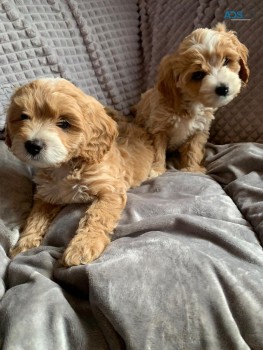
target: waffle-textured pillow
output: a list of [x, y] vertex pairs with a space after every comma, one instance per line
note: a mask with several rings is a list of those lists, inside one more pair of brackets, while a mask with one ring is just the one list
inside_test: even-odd
[[137, 0], [95, 0], [91, 1], [81, 0], [25, 0], [17, 1], [3, 0], [0, 5], [0, 129], [3, 128], [5, 120], [5, 107], [12, 92], [15, 87], [34, 79], [45, 76], [66, 78], [105, 104], [111, 105], [125, 113], [129, 113], [129, 107], [138, 101], [144, 82], [142, 71], [143, 64], [140, 43], [138, 11]]
[[2, 0], [0, 7], [0, 131], [5, 125], [5, 108], [14, 87], [43, 76], [60, 77], [66, 78], [105, 104], [112, 106], [128, 115], [131, 106], [138, 102], [141, 93], [153, 85], [160, 60], [164, 55], [173, 51], [184, 37], [197, 27], [210, 27], [223, 20], [227, 10], [241, 10], [250, 20], [235, 21], [231, 20], [227, 21], [228, 27], [237, 31], [241, 41], [248, 46], [250, 53], [249, 65], [251, 69], [251, 77], [247, 88], [231, 104], [219, 110], [211, 131], [211, 141], [221, 144], [242, 141], [263, 141], [263, 116], [260, 108], [263, 97], [263, 81], [262, 77], [263, 65], [263, 2], [256, 0], [244, 1], [241, 6], [240, 1], [209, 0], [153, 0], [149, 1], [141, 0], [22, 0], [16, 1]]

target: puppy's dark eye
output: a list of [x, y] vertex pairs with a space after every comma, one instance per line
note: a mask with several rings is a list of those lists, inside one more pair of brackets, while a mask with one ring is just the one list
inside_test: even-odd
[[60, 121], [56, 124], [59, 128], [64, 129], [68, 129], [70, 126], [69, 122], [66, 120], [62, 120]]
[[230, 61], [230, 59], [226, 57], [225, 57], [223, 62], [223, 66], [229, 65], [228, 64]]
[[206, 73], [203, 71], [199, 71], [192, 73], [192, 80], [199, 81], [203, 79], [205, 77]]
[[20, 116], [20, 119], [23, 120], [28, 120], [29, 118], [30, 117], [26, 114], [22, 113]]

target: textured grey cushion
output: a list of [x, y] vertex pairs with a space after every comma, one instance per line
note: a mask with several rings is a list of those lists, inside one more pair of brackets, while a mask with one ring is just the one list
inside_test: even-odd
[[99, 0], [93, 1], [77, 0], [65, 1], [61, 0], [55, 1], [30, 0], [16, 1], [5, 0], [1, 2], [0, 21], [0, 76], [1, 128], [5, 122], [4, 110], [13, 88], [30, 80], [44, 76], [60, 76], [70, 80], [81, 88], [101, 101], [127, 113], [129, 107], [138, 100], [143, 82], [141, 55], [139, 41], [139, 30], [136, 0]]
[[172, 0], [153, 0], [149, 1], [123, 0], [48, 0], [2, 0], [0, 6], [0, 129], [4, 127], [5, 115], [4, 111], [13, 88], [30, 80], [43, 76], [61, 76], [70, 80], [86, 92], [99, 99], [102, 103], [110, 105], [128, 114], [131, 106], [139, 100], [140, 94], [154, 83], [157, 67], [162, 57], [176, 48], [181, 40], [194, 29], [198, 27], [209, 27], [224, 19], [226, 9], [241, 10], [251, 21], [227, 21], [228, 27], [237, 31], [241, 41], [247, 45], [250, 51], [251, 77], [247, 88], [231, 104], [219, 110], [211, 132], [211, 140], [216, 143], [226, 143], [242, 141], [255, 141], [262, 142], [263, 126], [263, 115], [260, 107], [263, 99], [262, 59], [263, 55], [262, 35], [263, 11], [263, 2], [256, 0], [245, 1], [241, 6], [238, 0], [224, 1], [190, 0], [186, 1]]

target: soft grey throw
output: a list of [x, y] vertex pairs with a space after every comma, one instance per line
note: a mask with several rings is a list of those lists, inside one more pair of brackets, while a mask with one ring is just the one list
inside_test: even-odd
[[[190, 350], [194, 349], [221, 350], [246, 349], [263, 350], [263, 296], [262, 292], [263, 274], [263, 254], [262, 250], [263, 232], [263, 145], [250, 143], [240, 144], [208, 147], [206, 161], [209, 170], [208, 174], [188, 174], [171, 169], [163, 175], [144, 183], [138, 188], [129, 191], [127, 207], [113, 236], [113, 241], [100, 258], [88, 265], [65, 269], [58, 262], [64, 247], [74, 233], [85, 205], [71, 205], [62, 210], [51, 226], [42, 246], [19, 255], [11, 262], [7, 257], [7, 236], [10, 243], [17, 238], [17, 232], [13, 232], [14, 222], [21, 223], [22, 211], [27, 211], [32, 198], [28, 171], [6, 151], [5, 144], [0, 144], [1, 155], [0, 168], [1, 186], [6, 189], [6, 194], [1, 193], [0, 211], [8, 198], [10, 205], [8, 212], [1, 211], [2, 221], [0, 228], [1, 255], [0, 274], [2, 280], [0, 310], [0, 344], [3, 350], [20, 349], [30, 350], [99, 349], [161, 350]], [[15, 177], [2, 176], [7, 165], [15, 171]]]

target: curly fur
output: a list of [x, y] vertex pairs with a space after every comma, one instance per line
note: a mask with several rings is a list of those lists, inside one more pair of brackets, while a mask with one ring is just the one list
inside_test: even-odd
[[[194, 31], [183, 40], [176, 52], [166, 56], [161, 61], [157, 77], [157, 82], [155, 86], [142, 95], [140, 102], [135, 107], [135, 123], [145, 128], [152, 135], [155, 151], [154, 171], [158, 174], [165, 172], [165, 152], [178, 150], [179, 157], [176, 161], [176, 166], [180, 169], [187, 171], [198, 171], [205, 172], [205, 168], [201, 164], [204, 152], [204, 147], [209, 136], [209, 130], [216, 110], [221, 106], [228, 104], [240, 91], [241, 86], [247, 83], [249, 75], [249, 69], [247, 65], [248, 50], [238, 39], [233, 31], [228, 31], [223, 23], [219, 23], [214, 29], [201, 28]], [[223, 86], [228, 89], [226, 95], [219, 95], [217, 88]], [[201, 77], [195, 76], [201, 72]]]
[[[49, 225], [62, 206], [71, 203], [91, 203], [85, 214], [81, 219], [76, 234], [71, 241], [65, 251], [62, 260], [64, 266], [70, 266], [88, 263], [99, 257], [110, 241], [109, 235], [117, 224], [126, 202], [126, 191], [131, 187], [137, 186], [149, 177], [153, 161], [154, 153], [150, 139], [144, 130], [130, 123], [119, 117], [119, 126], [105, 111], [104, 107], [96, 100], [90, 96], [85, 95], [82, 91], [69, 82], [63, 79], [40, 79], [25, 85], [18, 89], [12, 97], [8, 111], [7, 126], [7, 142], [13, 153], [21, 160], [37, 168], [34, 180], [36, 184], [36, 190], [33, 208], [18, 242], [11, 252], [12, 256], [29, 249], [40, 245]], [[32, 155], [26, 146], [27, 141], [42, 143], [41, 152]], [[111, 111], [116, 117], [118, 112]]]

